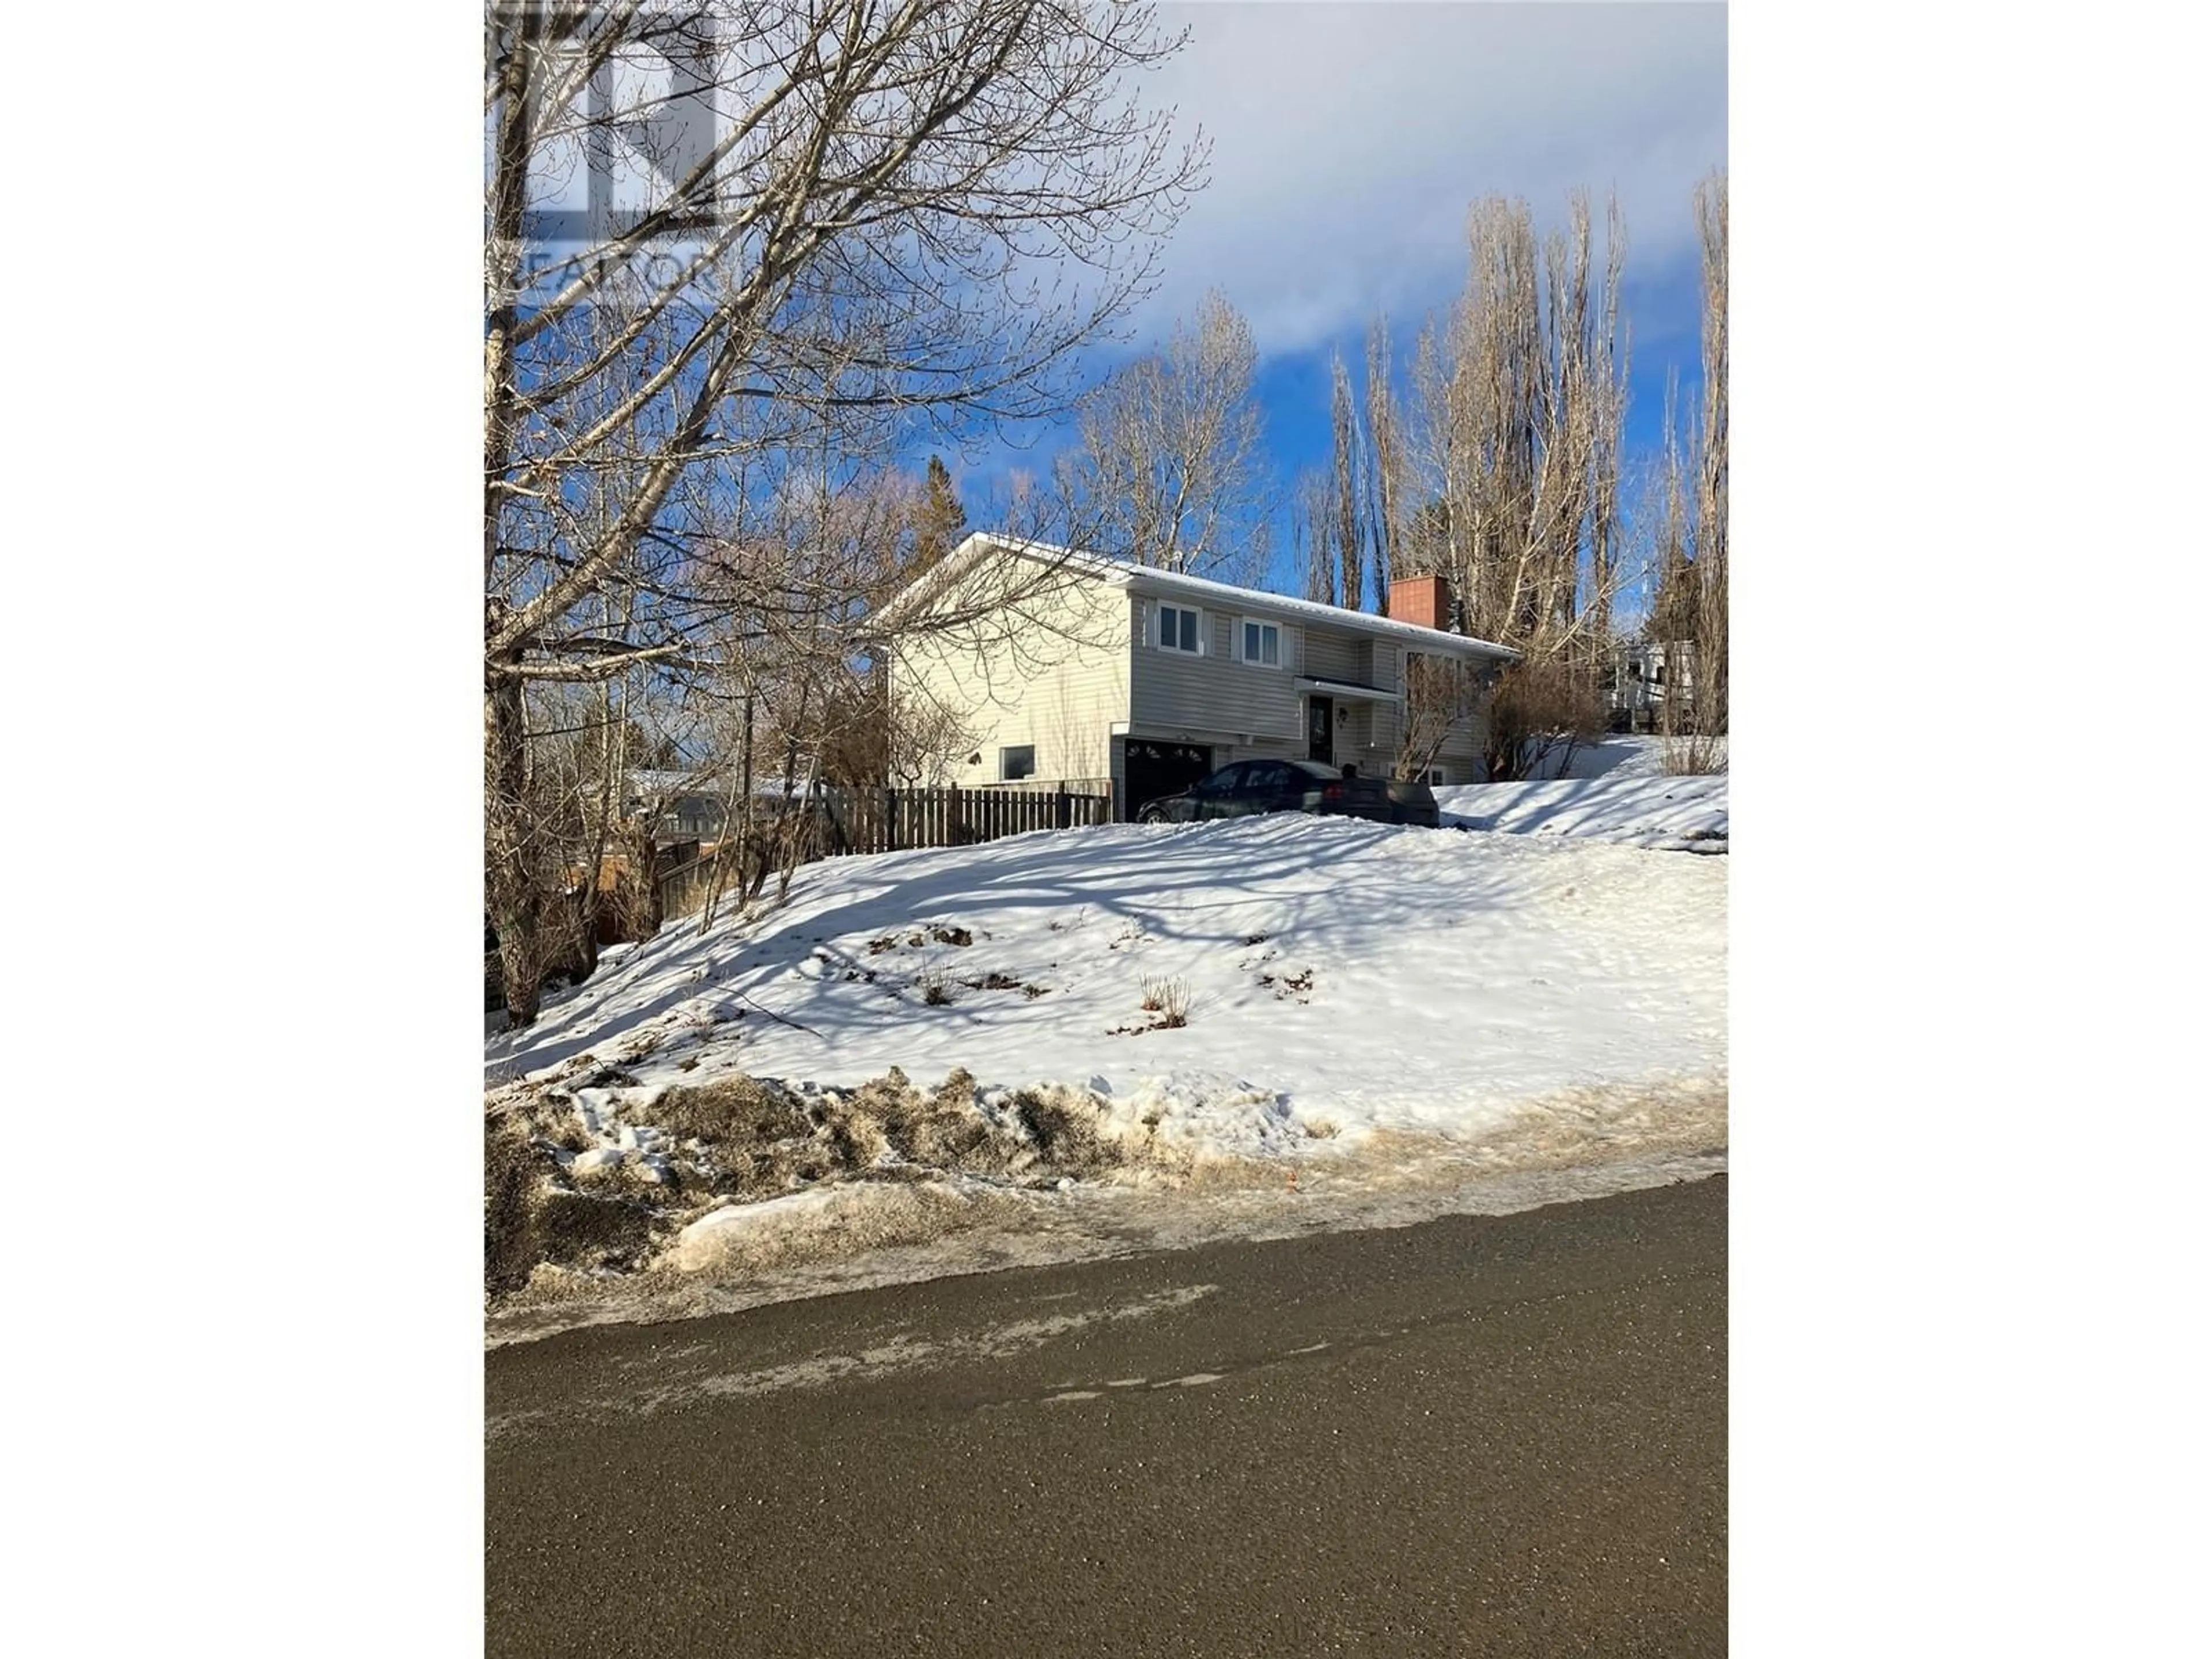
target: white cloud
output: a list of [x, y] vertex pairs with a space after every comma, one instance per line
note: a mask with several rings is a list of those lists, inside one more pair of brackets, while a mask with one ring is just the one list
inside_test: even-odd
[[1188, 311], [1205, 288], [1220, 286], [1250, 319], [1263, 352], [1297, 351], [1365, 320], [1379, 307], [1407, 316], [1456, 289], [1464, 272], [1466, 209], [1486, 193], [1526, 196], [1542, 220], [1557, 216], [1573, 185], [1618, 191], [1631, 240], [1632, 275], [1653, 276], [1692, 250], [1691, 190], [1726, 154], [1726, 9], [1717, 3], [1260, 3], [1165, 5], [1164, 21], [1192, 30], [1189, 48], [1151, 82], [1151, 94], [1205, 128], [1213, 143], [1212, 183], [1194, 202], [1168, 252], [1163, 289], [1139, 328]]

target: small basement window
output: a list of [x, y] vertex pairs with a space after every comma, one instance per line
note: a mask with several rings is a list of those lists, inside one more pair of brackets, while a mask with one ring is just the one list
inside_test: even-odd
[[1247, 620], [1243, 624], [1241, 633], [1241, 660], [1249, 664], [1273, 666], [1280, 665], [1280, 631], [1278, 625]]
[[1026, 779], [1034, 775], [1036, 769], [1035, 745], [1001, 748], [1000, 781], [1011, 781]]
[[1200, 613], [1195, 610], [1164, 605], [1159, 607], [1158, 641], [1160, 648], [1198, 654], [1200, 651]]

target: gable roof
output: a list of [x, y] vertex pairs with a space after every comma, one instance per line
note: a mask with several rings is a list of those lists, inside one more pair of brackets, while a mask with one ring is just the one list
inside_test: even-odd
[[887, 616], [927, 600], [930, 591], [996, 552], [1027, 558], [1147, 597], [1187, 600], [1198, 606], [1392, 639], [1468, 657], [1510, 662], [1521, 654], [1511, 647], [1366, 612], [1241, 586], [1046, 543], [980, 532], [965, 538], [957, 549], [886, 606]]

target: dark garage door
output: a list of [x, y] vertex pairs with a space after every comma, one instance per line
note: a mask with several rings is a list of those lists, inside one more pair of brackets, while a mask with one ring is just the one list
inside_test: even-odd
[[1124, 819], [1133, 820], [1139, 809], [1150, 801], [1178, 793], [1215, 770], [1208, 746], [1171, 744], [1133, 738], [1126, 741]]

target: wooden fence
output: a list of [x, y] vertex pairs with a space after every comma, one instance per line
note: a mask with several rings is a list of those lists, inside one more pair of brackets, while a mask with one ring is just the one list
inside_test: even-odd
[[[785, 835], [797, 834], [800, 862], [828, 857], [975, 844], [1026, 832], [1101, 825], [1112, 821], [1111, 795], [1037, 790], [921, 788], [915, 789], [831, 789], [809, 801], [788, 804], [765, 803], [756, 832], [755, 866], [769, 861]], [[663, 915], [667, 920], [695, 912], [703, 905], [717, 856], [732, 857], [731, 884], [744, 884], [735, 835], [714, 853], [666, 870], [659, 877]]]
[[998, 789], [921, 788], [827, 792], [817, 808], [823, 854], [832, 855], [967, 845], [1032, 831], [1084, 827], [1107, 823], [1112, 815], [1110, 797], [1058, 791], [1021, 791]]

